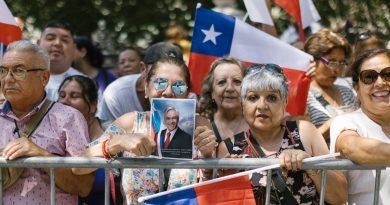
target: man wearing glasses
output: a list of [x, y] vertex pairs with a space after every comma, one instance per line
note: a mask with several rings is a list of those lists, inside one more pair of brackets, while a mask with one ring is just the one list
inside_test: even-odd
[[[80, 156], [84, 151], [84, 145], [89, 141], [87, 124], [82, 114], [73, 108], [57, 103], [46, 101], [45, 87], [48, 83], [50, 76], [49, 65], [50, 57], [43, 49], [28, 41], [22, 40], [10, 44], [0, 66], [0, 72], [1, 88], [6, 100], [0, 107], [0, 128], [1, 132], [0, 145], [3, 157], [7, 160], [13, 160], [21, 157], [44, 156]], [[4, 190], [3, 199], [3, 204], [50, 204], [50, 178], [48, 169], [24, 168], [21, 176], [8, 188]], [[57, 204], [78, 204], [77, 195], [86, 196], [91, 189], [94, 178], [94, 174], [80, 176], [74, 175], [69, 168], [57, 168], [55, 176]], [[25, 134], [39, 113], [45, 113], [30, 134]], [[51, 106], [44, 106], [49, 102]]]

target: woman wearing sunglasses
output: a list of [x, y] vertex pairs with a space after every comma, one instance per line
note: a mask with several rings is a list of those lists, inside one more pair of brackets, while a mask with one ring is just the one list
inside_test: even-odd
[[325, 140], [329, 143], [329, 132], [330, 124], [333, 118], [334, 117], [346, 111], [352, 110], [355, 104], [356, 98], [351, 88], [341, 85], [335, 84], [336, 79], [348, 68], [347, 61], [350, 54], [350, 46], [345, 38], [327, 29], [323, 29], [309, 37], [306, 42], [304, 48], [305, 51], [313, 56], [315, 60], [314, 70], [311, 75], [312, 80], [307, 100], [307, 114], [313, 124], [319, 129], [320, 133], [324, 136]]
[[[147, 156], [155, 151], [155, 143], [153, 137], [149, 136], [150, 118], [150, 111], [146, 112], [133, 112], [125, 114], [118, 118], [108, 127], [103, 135], [97, 140], [89, 144], [85, 156], [102, 156], [109, 161], [114, 160], [122, 150], [125, 157], [138, 156]], [[156, 98], [187, 98], [190, 90], [190, 74], [185, 62], [174, 57], [168, 57], [160, 59], [152, 65], [145, 78], [145, 98], [149, 99]], [[154, 169], [123, 169], [121, 183], [125, 204], [137, 204], [137, 199], [141, 196], [149, 195], [158, 192], [159, 188], [158, 184], [158, 170]], [[200, 124], [207, 125], [208, 121], [204, 118], [197, 117], [196, 124], [194, 144], [197, 146], [203, 157], [211, 157], [216, 145], [216, 141], [212, 131], [208, 126], [200, 126]], [[197, 181], [196, 170], [180, 169], [173, 169], [167, 179], [164, 188], [170, 189], [193, 183]], [[82, 173], [80, 169], [72, 169], [76, 173]]]
[[[332, 123], [331, 130], [331, 152], [340, 152], [344, 158], [347, 158], [359, 164], [368, 165], [377, 165], [390, 166], [390, 50], [379, 49], [366, 52], [356, 59], [352, 67], [352, 77], [354, 85], [360, 104], [360, 109], [344, 115], [336, 117]], [[349, 195], [348, 199], [350, 204], [373, 204], [374, 198], [375, 176], [375, 171], [371, 170], [351, 170], [347, 172], [348, 179], [349, 191]], [[386, 169], [381, 171], [379, 191], [379, 204], [390, 204], [390, 170]]]
[[[249, 126], [249, 131], [245, 133], [244, 137], [241, 142], [237, 142], [237, 155], [231, 155], [231, 157], [267, 158], [278, 158], [284, 171], [276, 170], [272, 175], [271, 204], [283, 205], [306, 204], [319, 204], [319, 195], [321, 180], [321, 176], [318, 170], [301, 170], [302, 160], [307, 157], [329, 154], [325, 141], [314, 125], [307, 121], [288, 121], [284, 120], [286, 104], [287, 104], [288, 88], [287, 80], [280, 67], [273, 64], [267, 64], [265, 65], [252, 65], [247, 69], [247, 73], [242, 83], [241, 91], [241, 95], [243, 115]], [[346, 188], [346, 180], [342, 173], [338, 171], [327, 171], [327, 179], [325, 200], [332, 204], [341, 204], [345, 202], [347, 193]], [[266, 186], [266, 178], [267, 172], [252, 174], [251, 179], [256, 200], [256, 204], [264, 204], [265, 200]], [[225, 157], [229, 152], [224, 141], [218, 147], [217, 157]]]

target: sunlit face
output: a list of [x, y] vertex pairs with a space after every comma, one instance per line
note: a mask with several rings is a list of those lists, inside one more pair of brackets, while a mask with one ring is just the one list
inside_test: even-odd
[[[317, 62], [317, 67], [315, 71], [315, 76], [314, 74], [313, 78], [317, 83], [319, 85], [326, 88], [332, 86], [338, 77], [342, 74], [343, 70], [339, 68], [338, 69], [332, 68], [323, 62], [319, 60]], [[329, 54], [324, 56], [327, 60], [335, 62], [344, 62], [346, 59], [345, 53], [343, 49], [337, 47], [333, 49], [332, 49], [330, 53]]]
[[269, 130], [274, 128], [280, 126], [284, 115], [285, 105], [286, 104], [282, 99], [279, 91], [275, 90], [249, 90], [246, 95], [242, 103], [244, 116], [250, 128], [254, 130]]
[[[185, 79], [185, 75], [181, 68], [178, 66], [173, 64], [167, 63], [160, 63], [156, 66], [158, 66], [155, 71], [154, 75], [152, 77], [150, 82], [146, 82], [145, 85], [145, 92], [146, 96], [150, 99], [155, 98], [187, 98], [189, 92], [188, 88], [182, 95], [178, 95], [173, 92], [172, 88], [172, 84], [177, 81], [180, 81], [185, 82], [188, 84]], [[162, 91], [156, 90], [154, 86], [152, 81], [157, 78], [163, 78], [167, 79], [169, 84], [166, 89]]]
[[165, 120], [165, 126], [167, 127], [168, 131], [172, 131], [173, 130], [177, 127], [178, 123], [178, 120], [179, 116], [178, 116], [176, 111], [174, 110], [170, 110], [166, 113], [165, 117], [164, 122]]
[[118, 58], [118, 74], [121, 76], [132, 74], [140, 73], [143, 66], [143, 63], [141, 58], [137, 52], [133, 50], [128, 49], [122, 52], [121, 52]]
[[5, 100], [5, 98], [1, 90], [0, 91], [0, 104], [2, 104]]
[[[375, 114], [379, 115], [383, 115], [383, 113], [389, 113], [390, 109], [390, 83], [385, 81], [380, 77], [378, 76], [377, 80], [373, 84], [367, 85], [361, 82], [360, 79], [356, 88], [357, 92], [357, 96], [361, 103], [361, 108]], [[369, 59], [362, 63], [361, 68], [361, 72], [365, 70], [374, 70], [380, 72], [383, 68], [390, 67], [390, 58], [384, 54], [380, 54], [373, 57]]]
[[2, 92], [5, 97], [11, 104], [11, 105], [15, 103], [19, 104], [21, 103], [25, 104], [36, 103], [36, 101], [43, 97], [44, 87], [47, 83], [50, 77], [50, 73], [48, 69], [44, 59], [39, 55], [29, 51], [17, 50], [7, 51], [3, 57], [1, 67], [8, 69], [12, 69], [19, 68], [27, 70], [38, 69], [45, 69], [41, 71], [39, 70], [31, 72], [27, 72], [24, 79], [19, 79], [14, 77], [13, 74], [8, 73], [5, 77], [1, 79], [1, 86]]
[[59, 74], [65, 72], [71, 65], [73, 59], [73, 55], [76, 49], [76, 47], [71, 33], [67, 30], [60, 28], [46, 28], [43, 32], [39, 41], [39, 45], [43, 48], [49, 53], [51, 62], [51, 68], [50, 72], [55, 74]]
[[70, 106], [78, 110], [83, 114], [86, 119], [89, 119], [90, 113], [92, 109], [88, 106], [88, 104], [84, 99], [82, 91], [82, 89], [77, 81], [73, 80], [71, 81], [67, 81], [60, 89], [58, 101], [59, 102], [66, 105]]
[[212, 97], [215, 101], [217, 105], [218, 109], [226, 110], [237, 109], [241, 109], [240, 92], [240, 87], [243, 79], [243, 75], [241, 70], [239, 66], [234, 64], [224, 63], [217, 66], [214, 71], [214, 75]]

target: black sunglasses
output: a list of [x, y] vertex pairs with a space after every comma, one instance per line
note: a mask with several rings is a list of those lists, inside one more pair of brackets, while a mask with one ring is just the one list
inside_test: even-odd
[[365, 70], [360, 72], [359, 77], [362, 82], [367, 85], [369, 85], [375, 82], [378, 78], [379, 75], [382, 79], [383, 80], [387, 82], [390, 82], [390, 67], [387, 67], [383, 69], [378, 73], [377, 71], [373, 70]]
[[282, 68], [279, 66], [275, 64], [253, 64], [246, 68], [245, 72], [245, 76], [251, 74], [255, 73], [263, 69], [265, 69], [271, 72], [276, 73], [282, 73]]

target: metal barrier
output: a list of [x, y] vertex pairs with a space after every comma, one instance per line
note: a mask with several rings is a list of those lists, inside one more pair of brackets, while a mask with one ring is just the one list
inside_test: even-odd
[[[110, 204], [109, 199], [110, 190], [108, 173], [111, 168], [153, 168], [160, 169], [160, 174], [162, 169], [167, 168], [217, 168], [223, 168], [252, 169], [272, 165], [279, 162], [277, 159], [269, 159], [245, 158], [235, 159], [225, 158], [221, 159], [213, 158], [207, 159], [185, 160], [162, 159], [150, 158], [120, 158], [108, 164], [103, 158], [65, 157], [39, 157], [21, 158], [16, 160], [8, 161], [0, 156], [0, 167], [19, 167], [42, 168], [50, 168], [51, 202], [52, 205], [56, 205], [55, 192], [55, 184], [54, 180], [55, 176], [54, 168], [105, 168], [105, 205]], [[363, 166], [355, 164], [349, 160], [337, 159], [332, 160], [321, 160], [303, 163], [302, 169], [321, 169], [322, 181], [321, 180], [320, 204], [323, 205], [326, 191], [325, 187], [326, 177], [326, 170], [376, 170], [374, 205], [378, 204], [380, 177], [381, 170], [387, 168], [384, 166]], [[270, 170], [267, 179], [267, 192], [266, 204], [269, 204], [271, 174]], [[2, 188], [1, 169], [0, 171], [0, 201], [2, 202], [3, 195]], [[162, 181], [161, 174], [160, 176], [160, 182]]]

